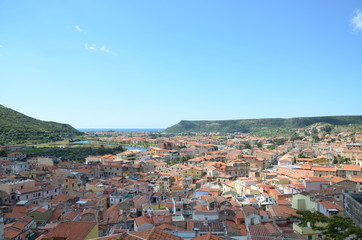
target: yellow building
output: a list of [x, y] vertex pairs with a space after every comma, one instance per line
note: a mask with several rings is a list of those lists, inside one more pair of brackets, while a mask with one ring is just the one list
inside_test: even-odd
[[90, 182], [92, 183], [87, 183], [86, 186], [86, 190], [94, 192], [98, 192], [103, 191], [105, 187], [104, 186], [104, 185], [98, 182]]
[[290, 180], [288, 178], [280, 176], [276, 177], [273, 179], [274, 184], [283, 184], [281, 185], [285, 184], [289, 184], [290, 182]]
[[342, 152], [341, 156], [345, 158], [351, 159], [351, 160], [357, 157], [357, 156], [362, 154], [362, 150], [346, 150], [342, 151]]
[[160, 153], [158, 152], [162, 149], [157, 147], [156, 147], [152, 147], [148, 149], [148, 153], [149, 151], [152, 155], [156, 155], [158, 153]]
[[64, 188], [63, 188], [66, 194], [72, 191], [77, 191], [81, 188], [82, 184], [80, 180], [78, 179], [66, 178], [63, 184], [64, 186]]
[[293, 230], [298, 233], [304, 235], [305, 239], [310, 239], [315, 240], [313, 239], [318, 239], [318, 235], [320, 232], [316, 230], [313, 230], [311, 226], [309, 225], [305, 226], [301, 226], [301, 225], [297, 223], [293, 223]]
[[330, 161], [327, 157], [323, 156], [319, 156], [311, 161], [313, 162], [311, 163], [321, 165], [326, 165], [330, 164]]
[[97, 207], [100, 207], [98, 208], [103, 209], [103, 211], [107, 209], [108, 208], [107, 204], [108, 206], [108, 200], [107, 196], [102, 196], [101, 198], [97, 198], [97, 204], [96, 202]]
[[193, 167], [186, 169], [184, 169], [184, 173], [183, 171], [185, 177], [191, 177], [195, 179], [199, 179], [202, 178], [203, 172], [202, 168], [197, 167], [193, 166]]
[[171, 193], [176, 193], [176, 192], [180, 193], [184, 192], [185, 189], [181, 186], [174, 186], [172, 187], [171, 188]]

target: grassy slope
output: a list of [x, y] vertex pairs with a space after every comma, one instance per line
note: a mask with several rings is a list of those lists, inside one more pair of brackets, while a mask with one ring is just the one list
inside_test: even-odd
[[326, 117], [311, 117], [295, 118], [285, 119], [281, 118], [259, 119], [232, 120], [216, 121], [182, 121], [175, 125], [168, 128], [163, 132], [168, 133], [178, 133], [201, 132], [235, 132], [256, 133], [262, 131], [271, 131], [279, 129], [290, 129], [301, 128], [317, 123], [328, 123], [334, 125], [362, 124], [362, 116], [328, 116]]
[[62, 124], [54, 122], [47, 121], [43, 121], [32, 118], [20, 113], [13, 110], [0, 105], [0, 145], [5, 144], [10, 144], [32, 142], [44, 142], [57, 141], [72, 138], [83, 134], [67, 124]]

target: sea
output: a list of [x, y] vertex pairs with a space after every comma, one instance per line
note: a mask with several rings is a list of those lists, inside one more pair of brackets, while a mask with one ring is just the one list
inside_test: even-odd
[[117, 132], [147, 132], [151, 133], [158, 132], [162, 130], [164, 130], [164, 128], [78, 128], [77, 130], [81, 131], [82, 132], [108, 132], [112, 131]]

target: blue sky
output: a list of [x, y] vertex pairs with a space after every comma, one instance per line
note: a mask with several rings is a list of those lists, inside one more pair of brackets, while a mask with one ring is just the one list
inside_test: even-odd
[[361, 93], [362, 87], [362, 1], [240, 1], [175, 1], [39, 1], [20, 1], [2, 0], [0, 6], [0, 104], [39, 119], [68, 123], [78, 128], [126, 128], [167, 127], [183, 120], [208, 120], [339, 115], [360, 115], [362, 107]]

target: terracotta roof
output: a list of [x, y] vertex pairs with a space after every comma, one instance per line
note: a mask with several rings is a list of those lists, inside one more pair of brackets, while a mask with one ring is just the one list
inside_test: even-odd
[[167, 232], [159, 228], [155, 227], [154, 228], [138, 232], [134, 232], [128, 233], [120, 239], [131, 240], [141, 240], [139, 239], [146, 240], [182, 240], [183, 238]]
[[275, 205], [270, 205], [269, 207], [271, 215], [273, 216], [280, 217], [290, 218], [291, 215], [299, 215], [295, 212], [298, 210], [285, 206]]
[[332, 203], [333, 202], [327, 201], [321, 201], [320, 204], [321, 204], [327, 209], [336, 209], [340, 211], [343, 211], [343, 208], [342, 207]]
[[19, 230], [9, 227], [5, 227], [4, 231], [4, 235], [5, 239], [14, 239], [22, 233], [22, 232], [23, 231]]
[[181, 231], [187, 231], [187, 229], [185, 228], [176, 226], [171, 224], [166, 223], [162, 224], [156, 227], [163, 230], [179, 231], [183, 232]]
[[170, 216], [153, 216], [152, 219], [153, 224], [156, 225], [164, 223], [171, 223], [172, 221], [172, 217]]
[[362, 183], [362, 176], [352, 176], [350, 180], [354, 182], [357, 182]]
[[286, 239], [305, 239], [303, 235], [296, 233], [279, 232], [278, 228], [272, 223], [267, 223], [263, 224], [260, 224], [252, 226], [249, 226], [249, 231], [252, 240], [268, 240], [272, 238], [273, 239], [281, 239], [279, 240]]
[[25, 216], [25, 213], [18, 213], [13, 212], [9, 213], [6, 213], [4, 216], [4, 218], [13, 218], [17, 219], [21, 218]]
[[28, 209], [24, 206], [14, 206], [12, 210], [13, 213], [16, 213], [14, 212], [19, 213], [27, 213], [28, 211]]
[[326, 171], [335, 172], [336, 170], [335, 166], [331, 167], [316, 166], [312, 166], [312, 170], [315, 171]]
[[190, 240], [223, 240], [224, 238], [219, 237], [215, 235], [211, 234], [211, 232], [208, 233], [208, 234], [193, 238]]
[[357, 165], [347, 164], [342, 166], [343, 170], [350, 171], [361, 171], [361, 167]]
[[41, 187], [39, 186], [35, 186], [37, 187], [31, 187], [19, 190], [20, 193], [23, 194], [31, 192], [40, 191], [41, 189]]
[[327, 182], [327, 180], [325, 178], [321, 177], [315, 177], [309, 176], [311, 177], [306, 178], [306, 181], [313, 182]]
[[147, 223], [150, 224], [152, 224], [152, 220], [148, 217], [144, 216], [140, 216], [142, 217], [135, 218], [135, 223], [136, 221], [137, 226], [141, 226]]
[[347, 180], [345, 178], [339, 177], [332, 177], [334, 178], [330, 178], [329, 181], [333, 183], [337, 183]]
[[52, 230], [48, 233], [44, 235], [45, 240], [46, 239], [61, 238], [65, 238], [68, 240], [83, 240], [89, 233], [97, 224], [96, 222], [86, 222], [74, 221], [70, 221], [68, 222], [64, 222], [60, 223]]
[[255, 208], [251, 206], [244, 206], [242, 209], [245, 215], [248, 216], [253, 214], [258, 215], [258, 210]]
[[63, 211], [62, 209], [55, 209], [52, 214], [52, 215], [48, 221], [49, 222], [57, 222], [55, 221], [59, 220], [60, 217]]

